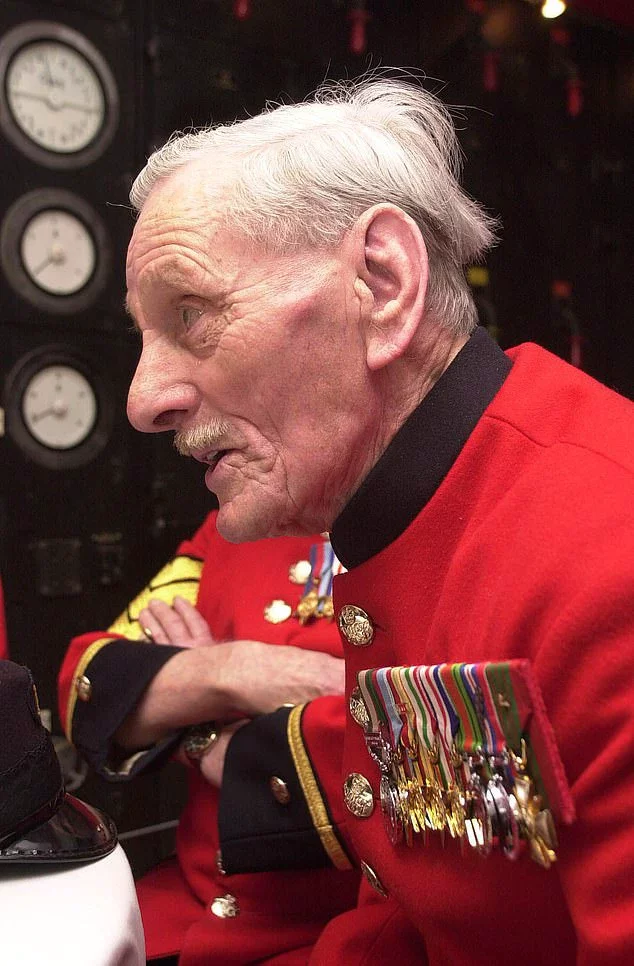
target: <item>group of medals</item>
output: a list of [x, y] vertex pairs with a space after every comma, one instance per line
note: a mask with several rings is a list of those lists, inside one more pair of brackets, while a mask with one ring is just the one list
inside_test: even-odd
[[324, 618], [332, 621], [334, 614], [334, 608], [332, 594], [333, 577], [345, 570], [337, 558], [328, 540], [324, 539], [321, 543], [313, 544], [310, 549], [309, 560], [301, 560], [293, 564], [288, 572], [291, 583], [304, 586], [302, 596], [294, 609], [285, 600], [277, 599], [268, 604], [264, 611], [265, 618], [269, 623], [278, 624], [294, 616], [303, 625], [310, 621]]
[[386, 833], [393, 845], [425, 840], [430, 832], [454, 838], [485, 855], [498, 847], [509, 860], [517, 858], [527, 842], [532, 858], [547, 869], [556, 859], [557, 838], [538, 766], [519, 721], [513, 685], [514, 662], [377, 668], [360, 672], [350, 701], [351, 713], [363, 729], [368, 753], [380, 770], [380, 801]]

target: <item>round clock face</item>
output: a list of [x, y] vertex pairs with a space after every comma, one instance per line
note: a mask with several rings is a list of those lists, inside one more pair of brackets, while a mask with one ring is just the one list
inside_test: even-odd
[[37, 213], [25, 226], [20, 245], [20, 252], [25, 271], [30, 280], [44, 292], [65, 296], [74, 294], [83, 288], [92, 277], [96, 263], [95, 243], [87, 227], [78, 217], [63, 209], [49, 209]]
[[5, 410], [7, 435], [29, 460], [47, 469], [58, 471], [76, 469], [94, 460], [107, 444], [111, 434], [114, 416], [112, 391], [103, 380], [99, 362], [95, 359], [78, 355], [74, 347], [57, 344], [49, 344], [35, 349], [21, 357], [6, 376], [2, 401]]
[[80, 371], [69, 365], [60, 364], [44, 366], [31, 377], [25, 388], [22, 400], [22, 417], [25, 425], [35, 440], [44, 446], [54, 450], [67, 450], [77, 446], [86, 440], [91, 433], [97, 420], [98, 408], [95, 392], [88, 380]]
[[17, 199], [8, 209], [0, 226], [0, 264], [9, 283], [16, 293], [38, 308], [51, 313], [67, 315], [84, 310], [93, 305], [108, 280], [111, 261], [111, 247], [106, 229], [99, 215], [83, 198], [68, 190], [56, 188], [45, 188], [31, 191]]
[[35, 162], [54, 168], [75, 168], [89, 163], [101, 155], [112, 138], [118, 121], [118, 93], [112, 72], [99, 50], [81, 33], [65, 25], [49, 21], [25, 21], [0, 37], [0, 126], [9, 140], [24, 154]]
[[60, 153], [79, 152], [94, 140], [103, 126], [106, 109], [104, 94], [96, 72], [84, 56], [67, 44], [52, 40], [29, 43], [15, 54], [8, 67], [5, 81], [7, 102], [16, 124], [34, 142], [47, 150]]

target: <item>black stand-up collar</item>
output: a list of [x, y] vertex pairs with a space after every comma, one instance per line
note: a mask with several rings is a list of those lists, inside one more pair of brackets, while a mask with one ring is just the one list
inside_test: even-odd
[[336, 520], [331, 533], [332, 545], [340, 561], [348, 568], [359, 565], [385, 548], [405, 530], [432, 496], [451, 468], [481, 416], [502, 385], [511, 367], [511, 362], [483, 328], [477, 328], [438, 381], [392, 439], [386, 450]]

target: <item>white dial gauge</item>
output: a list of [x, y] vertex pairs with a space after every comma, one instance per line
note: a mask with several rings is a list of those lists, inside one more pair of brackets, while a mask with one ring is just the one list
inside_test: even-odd
[[84, 199], [72, 192], [57, 188], [41, 188], [20, 196], [8, 209], [0, 227], [0, 263], [7, 279], [14, 291], [41, 310], [67, 316], [92, 306], [107, 282], [111, 261], [111, 251], [107, 232], [99, 215]]
[[93, 141], [103, 125], [105, 114], [105, 98], [98, 76], [88, 61], [78, 52], [68, 45], [51, 40], [29, 43], [15, 54], [7, 69], [5, 84], [7, 101], [15, 122], [30, 139], [49, 151], [68, 153], [80, 151]]
[[23, 264], [28, 277], [43, 291], [56, 295], [71, 295], [83, 288], [93, 275], [96, 262], [95, 244], [89, 230], [78, 217], [62, 209], [50, 209], [39, 212], [27, 223], [21, 240], [20, 251]]
[[84, 442], [94, 429], [97, 420], [98, 406], [94, 390], [86, 377], [75, 368], [64, 364], [53, 364], [44, 366], [31, 377], [24, 391], [21, 407], [24, 424], [35, 440], [44, 446], [54, 450], [68, 450]]
[[0, 122], [6, 134], [22, 152], [36, 161], [52, 167], [75, 167], [92, 161], [102, 153], [115, 130], [118, 113], [118, 94], [112, 74], [104, 58], [93, 44], [82, 34], [62, 24], [44, 21], [31, 21], [19, 25], [0, 39], [0, 82], [4, 95], [0, 100]]

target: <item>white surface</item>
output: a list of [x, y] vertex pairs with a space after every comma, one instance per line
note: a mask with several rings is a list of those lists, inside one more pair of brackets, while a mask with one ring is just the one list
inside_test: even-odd
[[0, 962], [5, 966], [145, 966], [145, 946], [141, 920], [132, 874], [123, 849], [119, 844], [110, 855], [94, 862], [46, 870], [41, 866], [20, 867], [0, 862]]

